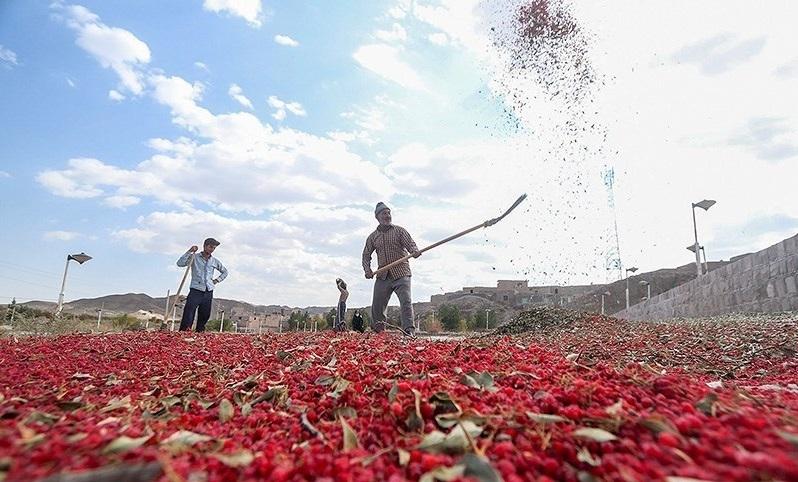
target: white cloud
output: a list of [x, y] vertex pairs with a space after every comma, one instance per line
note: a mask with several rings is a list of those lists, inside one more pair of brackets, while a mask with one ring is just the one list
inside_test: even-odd
[[387, 42], [403, 42], [407, 40], [407, 33], [405, 29], [398, 23], [393, 23], [391, 30], [377, 30], [374, 35], [380, 40]]
[[246, 20], [252, 27], [259, 28], [262, 24], [262, 7], [261, 0], [204, 0], [203, 6], [206, 10], [211, 11], [216, 13], [225, 12], [231, 15], [240, 17]]
[[80, 233], [69, 231], [51, 231], [44, 233], [44, 239], [51, 241], [70, 241], [81, 237]]
[[106, 206], [122, 209], [139, 204], [140, 198], [135, 196], [117, 195], [106, 197], [103, 202]]
[[408, 64], [403, 61], [399, 58], [400, 50], [394, 47], [384, 44], [361, 45], [354, 53], [353, 57], [361, 66], [373, 72], [383, 78], [396, 83], [406, 88], [417, 90], [426, 90], [425, 84], [417, 72]]
[[276, 110], [272, 115], [272, 117], [279, 121], [285, 120], [288, 111], [297, 116], [306, 116], [306, 112], [301, 104], [297, 102], [288, 102], [281, 100], [275, 96], [269, 96], [267, 103]]
[[295, 40], [289, 36], [283, 35], [275, 35], [274, 40], [277, 43], [284, 46], [295, 47], [299, 46], [299, 42]]
[[228, 95], [229, 95], [240, 104], [248, 109], [253, 110], [254, 108], [252, 103], [243, 93], [241, 87], [236, 84], [231, 84], [228, 91]]
[[3, 64], [8, 67], [18, 65], [18, 62], [16, 53], [0, 44], [0, 64]]
[[120, 28], [110, 27], [101, 22], [99, 18], [84, 7], [76, 5], [64, 6], [60, 4], [52, 4], [54, 9], [64, 12], [67, 25], [78, 33], [76, 44], [91, 55], [105, 68], [109, 68], [115, 71], [120, 79], [121, 87], [136, 95], [140, 95], [144, 87], [143, 79], [145, 74], [144, 70], [150, 61], [151, 54], [148, 46], [129, 31]]
[[404, 9], [398, 6], [394, 6], [396, 7], [391, 7], [388, 11], [388, 15], [393, 18], [397, 19], [401, 19], [405, 18], [407, 14], [405, 10], [406, 9]]
[[119, 102], [126, 99], [126, 97], [122, 94], [116, 90], [113, 89], [108, 91], [108, 97], [109, 99], [114, 101]]
[[448, 37], [445, 33], [439, 32], [437, 33], [433, 33], [428, 35], [428, 39], [431, 43], [442, 46], [448, 44]]
[[211, 71], [210, 70], [206, 64], [202, 62], [198, 61], [196, 62], [194, 62], [194, 66], [199, 69], [207, 73]]
[[74, 88], [76, 88], [76, 84], [70, 77], [66, 77], [65, 80], [69, 86], [69, 87]]
[[5, 171], [0, 171], [0, 179], [5, 178], [10, 178], [12, 177], [11, 174]]

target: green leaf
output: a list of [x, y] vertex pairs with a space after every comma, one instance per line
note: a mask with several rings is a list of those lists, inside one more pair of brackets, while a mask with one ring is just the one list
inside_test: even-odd
[[103, 450], [103, 454], [122, 453], [135, 449], [145, 444], [152, 436], [152, 434], [140, 437], [134, 438], [126, 436], [119, 436], [107, 445]]
[[348, 423], [345, 418], [341, 417], [339, 420], [340, 421], [343, 433], [343, 452], [347, 452], [354, 449], [359, 447], [359, 443], [357, 435]]
[[242, 416], [246, 417], [250, 415], [252, 411], [252, 406], [248, 403], [244, 403], [241, 407], [241, 412]]
[[602, 429], [596, 428], [581, 428], [574, 431], [573, 434], [574, 436], [598, 442], [606, 442], [610, 441], [617, 440], [616, 436]]
[[229, 421], [234, 415], [234, 408], [232, 403], [227, 399], [223, 399], [219, 405], [219, 419], [221, 423], [225, 423]]
[[235, 468], [245, 467], [251, 464], [255, 457], [250, 451], [242, 450], [238, 452], [230, 454], [212, 454], [211, 457], [215, 458], [227, 466]]

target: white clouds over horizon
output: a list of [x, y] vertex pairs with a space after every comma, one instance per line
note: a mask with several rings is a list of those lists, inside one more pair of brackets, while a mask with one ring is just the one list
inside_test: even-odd
[[251, 27], [258, 28], [262, 27], [262, 5], [261, 0], [204, 0], [203, 9], [217, 13], [225, 12], [230, 15], [242, 18], [248, 22]]

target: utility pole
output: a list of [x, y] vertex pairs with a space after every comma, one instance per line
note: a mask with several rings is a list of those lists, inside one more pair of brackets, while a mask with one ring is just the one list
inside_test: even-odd
[[15, 315], [16, 302], [15, 298], [16, 297], [12, 298], [11, 309], [11, 316], [10, 321], [9, 323], [13, 326]]
[[489, 330], [489, 312], [491, 311], [490, 309], [486, 309], [486, 331]]
[[[97, 326], [97, 330], [99, 331], [101, 326], [102, 315], [104, 307], [104, 301], [101, 305], [101, 308], [97, 310], [98, 314]], [[146, 330], [146, 325], [145, 328]]]

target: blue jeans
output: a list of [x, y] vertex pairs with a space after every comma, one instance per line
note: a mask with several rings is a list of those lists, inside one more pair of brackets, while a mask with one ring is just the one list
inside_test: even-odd
[[194, 322], [195, 315], [195, 311], [198, 312], [196, 331], [201, 332], [205, 330], [205, 326], [210, 317], [211, 313], [213, 297], [213, 290], [207, 291], [202, 291], [192, 288], [189, 292], [185, 305], [180, 325], [180, 331], [185, 331], [190, 330]]

